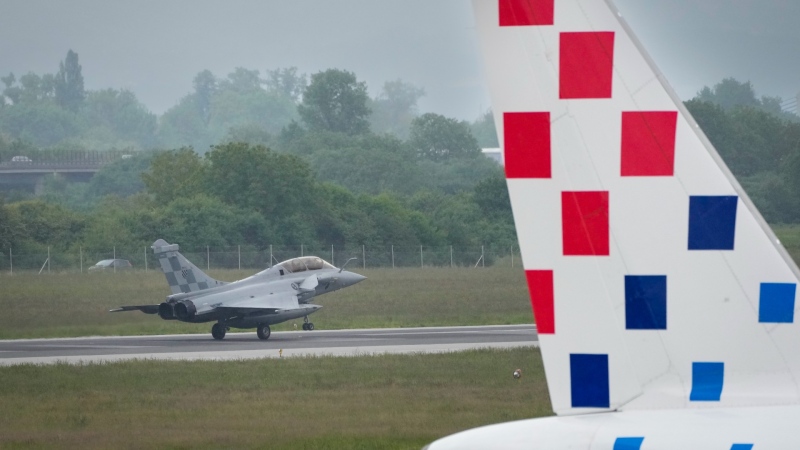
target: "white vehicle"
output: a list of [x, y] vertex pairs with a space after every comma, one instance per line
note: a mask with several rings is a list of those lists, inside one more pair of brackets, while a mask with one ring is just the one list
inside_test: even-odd
[[555, 417], [500, 424], [467, 431], [433, 442], [429, 450], [487, 448], [510, 449], [800, 449], [800, 326], [797, 319], [797, 287], [800, 271], [609, 0], [473, 0], [498, 133], [505, 155], [505, 170]]

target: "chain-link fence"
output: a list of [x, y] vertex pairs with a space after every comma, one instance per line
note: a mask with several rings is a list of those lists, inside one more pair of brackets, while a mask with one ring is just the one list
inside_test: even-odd
[[[250, 269], [261, 270], [293, 257], [316, 255], [339, 267], [351, 258], [357, 259], [348, 263], [348, 268], [456, 267], [521, 266], [517, 247], [500, 248], [495, 246], [483, 246], [472, 248], [461, 248], [453, 246], [433, 247], [418, 246], [412, 247], [404, 246], [400, 247], [392, 246], [376, 248], [365, 246], [338, 247], [334, 246], [270, 246], [262, 249], [244, 245], [235, 247], [217, 248], [211, 247], [187, 249], [181, 248], [181, 253], [201, 269]], [[39, 253], [14, 253], [13, 249], [0, 254], [0, 272], [31, 272], [46, 273], [72, 271], [85, 272], [99, 261], [113, 259], [128, 260], [135, 270], [157, 270], [157, 260], [149, 247], [133, 248], [123, 248], [111, 247], [107, 252], [90, 252], [82, 249], [66, 252], [52, 249]], [[111, 266], [106, 270], [116, 270]]]

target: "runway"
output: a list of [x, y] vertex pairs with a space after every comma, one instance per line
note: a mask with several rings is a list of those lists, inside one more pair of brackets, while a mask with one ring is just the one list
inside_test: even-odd
[[109, 362], [133, 359], [180, 360], [228, 360], [332, 355], [337, 356], [353, 356], [388, 353], [436, 353], [481, 348], [503, 348], [539, 345], [535, 325], [503, 325], [494, 326], [441, 327], [273, 332], [269, 340], [259, 340], [254, 332], [240, 333], [228, 333], [224, 340], [217, 341], [207, 334], [46, 339], [0, 340], [0, 365], [69, 363], [74, 364]]

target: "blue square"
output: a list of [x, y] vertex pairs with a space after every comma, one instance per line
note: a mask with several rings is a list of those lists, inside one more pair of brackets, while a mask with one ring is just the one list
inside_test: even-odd
[[572, 407], [587, 407], [608, 408], [610, 404], [608, 354], [570, 354], [570, 365], [571, 385]]
[[793, 323], [794, 319], [796, 283], [761, 283], [760, 287], [759, 308], [759, 323]]
[[723, 386], [724, 372], [724, 362], [693, 362], [692, 367], [692, 389], [690, 395], [690, 401], [720, 401]]
[[734, 242], [738, 196], [691, 196], [689, 208], [689, 227], [688, 250], [734, 250]]
[[616, 439], [614, 445], [613, 450], [640, 450], [644, 437], [620, 437]]
[[626, 329], [633, 330], [665, 330], [667, 326], [666, 310], [667, 306], [667, 277], [663, 275], [635, 276], [625, 276], [625, 293]]
[[754, 444], [747, 444], [737, 443], [732, 445], [730, 450], [752, 450]]

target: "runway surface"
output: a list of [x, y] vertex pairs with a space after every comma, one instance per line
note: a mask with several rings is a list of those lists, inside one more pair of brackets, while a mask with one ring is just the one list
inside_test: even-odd
[[500, 326], [442, 327], [273, 332], [269, 340], [259, 340], [254, 333], [228, 333], [224, 340], [216, 341], [209, 334], [73, 338], [51, 339], [0, 340], [0, 365], [29, 364], [48, 364], [62, 362], [78, 364], [83, 363], [108, 362], [133, 359], [186, 360], [226, 360], [329, 355], [348, 356], [388, 353], [429, 353], [455, 351], [479, 348], [503, 348], [539, 345], [535, 325], [506, 325]]

